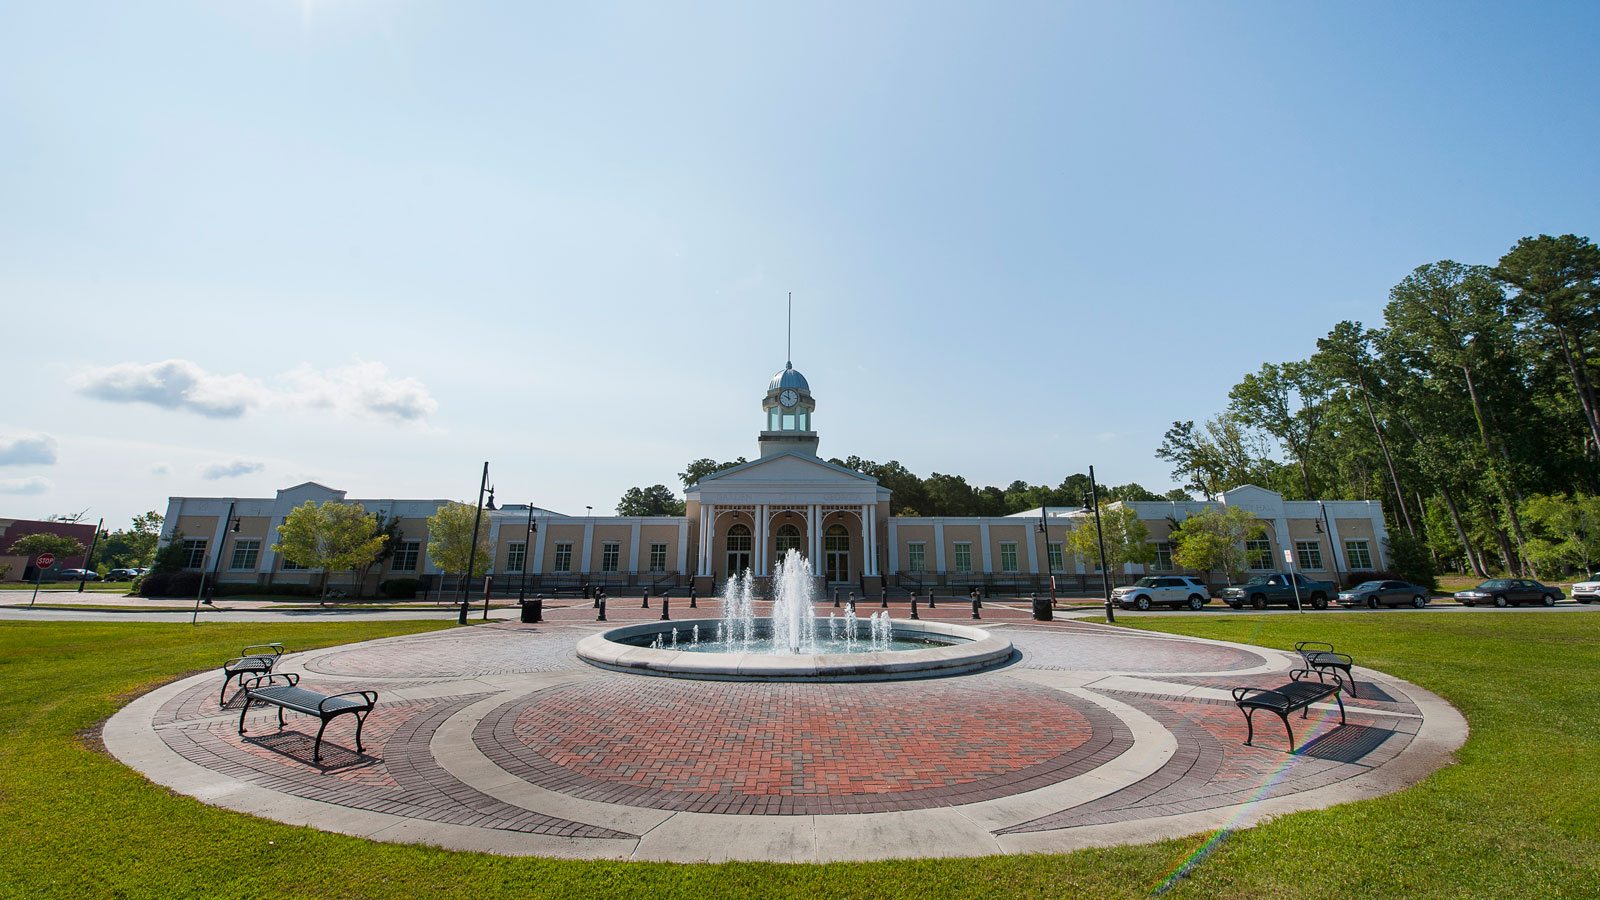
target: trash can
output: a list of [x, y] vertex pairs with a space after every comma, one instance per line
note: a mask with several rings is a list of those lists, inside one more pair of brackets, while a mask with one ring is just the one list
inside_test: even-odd
[[542, 598], [536, 597], [532, 599], [520, 601], [521, 612], [520, 619], [521, 623], [542, 623]]
[[1053, 621], [1053, 609], [1049, 597], [1042, 597], [1035, 592], [1032, 596], [1032, 619], [1039, 621]]

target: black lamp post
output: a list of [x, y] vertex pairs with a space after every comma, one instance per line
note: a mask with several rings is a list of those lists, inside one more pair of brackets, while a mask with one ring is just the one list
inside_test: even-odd
[[1115, 619], [1112, 601], [1112, 590], [1109, 569], [1107, 562], [1103, 532], [1100, 513], [1098, 506], [1098, 491], [1093, 466], [1089, 466], [1089, 476], [1091, 487], [1090, 498], [1094, 515], [1102, 576], [1105, 604], [1105, 612], [1108, 623], [1114, 623]]
[[1333, 530], [1328, 522], [1324, 501], [1318, 500], [1319, 510], [1322, 522], [1317, 524], [1317, 531], [1324, 532], [1323, 525], [1327, 526], [1326, 533], [1332, 562], [1335, 574], [1335, 591], [1342, 589], [1342, 575], [1338, 560], [1338, 549], [1334, 544]]
[[530, 501], [528, 505], [527, 528], [527, 540], [525, 545], [521, 584], [519, 588], [519, 604], [525, 600], [525, 596], [528, 570], [532, 559], [532, 552], [534, 540], [537, 533], [537, 527], [533, 517], [534, 506]]
[[[230, 501], [227, 515], [228, 527], [223, 539], [217, 546], [210, 580], [214, 584], [220, 569], [221, 558], [225, 545], [227, 531], [236, 534], [240, 531], [240, 523], [234, 516], [236, 501]], [[198, 614], [203, 598], [207, 591], [207, 580], [202, 570], [201, 584], [197, 593], [191, 624], [197, 624]]]
[[100, 532], [103, 527], [104, 518], [100, 517], [86, 555], [77, 589], [77, 593], [83, 593], [88, 573], [93, 570], [93, 559]]
[[1043, 534], [1045, 545], [1044, 551], [1046, 572], [1050, 588], [1051, 605], [1053, 609], [1057, 605], [1056, 588], [1053, 567], [1050, 556], [1050, 537], [1048, 523], [1048, 504], [1041, 505], [1041, 519], [1037, 527], [1038, 531]]
[[488, 483], [488, 474], [489, 464], [486, 460], [483, 467], [471, 541], [468, 550], [467, 565], [461, 589], [461, 598], [458, 624], [466, 625], [469, 608], [469, 593], [472, 580], [476, 553], [476, 543], [481, 522], [481, 516], [484, 506], [484, 494], [488, 493], [488, 506], [491, 511], [495, 509], [493, 495], [494, 490]]

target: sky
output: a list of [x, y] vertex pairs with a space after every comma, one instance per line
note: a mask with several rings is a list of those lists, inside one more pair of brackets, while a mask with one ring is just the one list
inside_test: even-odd
[[1416, 266], [1443, 258], [1490, 264], [1524, 234], [1594, 234], [1600, 205], [1599, 4], [1161, 2], [677, 4], [289, 0], [69, 3], [0, 3], [0, 290], [8, 390], [0, 404], [0, 517], [84, 512], [115, 527], [172, 496], [260, 496], [311, 479], [362, 497], [473, 498], [485, 459], [500, 502], [607, 513], [631, 485], [670, 484], [691, 458], [755, 456], [765, 384], [785, 363], [785, 297], [793, 292], [793, 364], [810, 379], [823, 456], [854, 455], [991, 484], [1056, 482], [1093, 464], [1103, 483], [1174, 484], [1154, 452], [1172, 421], [1214, 416], [1234, 383], [1264, 362], [1303, 358], [1339, 319], [1379, 324], [1388, 289]]

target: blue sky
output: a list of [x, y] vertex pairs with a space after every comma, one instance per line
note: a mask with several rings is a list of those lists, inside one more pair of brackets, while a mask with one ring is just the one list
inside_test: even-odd
[[1490, 263], [1523, 234], [1596, 231], [1600, 5], [1447, 3], [569, 4], [200, 1], [155, 3], [13, 2], [0, 6], [0, 297], [7, 313], [9, 390], [0, 411], [0, 516], [89, 511], [118, 523], [175, 495], [259, 495], [310, 478], [365, 496], [471, 497], [486, 457], [502, 501], [608, 511], [628, 486], [668, 482], [689, 458], [753, 456], [765, 381], [784, 363], [784, 295], [795, 292], [794, 361], [814, 387], [823, 454], [900, 460], [914, 471], [960, 473], [977, 483], [1052, 482], [1094, 463], [1105, 482], [1171, 486], [1153, 451], [1172, 420], [1212, 416], [1237, 378], [1265, 361], [1303, 357], [1339, 318], [1378, 322], [1387, 290], [1414, 266], [1441, 258]]

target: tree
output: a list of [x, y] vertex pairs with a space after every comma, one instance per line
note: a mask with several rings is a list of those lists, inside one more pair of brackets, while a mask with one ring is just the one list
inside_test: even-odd
[[1600, 325], [1600, 249], [1587, 239], [1571, 234], [1556, 236], [1523, 237], [1499, 262], [1493, 275], [1514, 289], [1510, 308], [1533, 331], [1559, 348], [1588, 430], [1588, 437], [1596, 452], [1600, 452], [1600, 404], [1590, 377], [1587, 349]]
[[701, 477], [748, 462], [742, 455], [732, 462], [719, 462], [710, 458], [703, 458], [694, 460], [687, 464], [686, 470], [678, 475], [685, 488], [693, 486]]
[[1208, 573], [1221, 572], [1229, 583], [1241, 575], [1246, 567], [1245, 541], [1256, 538], [1265, 532], [1265, 525], [1252, 514], [1242, 508], [1229, 506], [1218, 509], [1207, 509], [1186, 518], [1171, 536], [1174, 562], [1183, 567]]
[[1431, 556], [1422, 540], [1405, 532], [1397, 532], [1389, 535], [1386, 542], [1390, 567], [1396, 575], [1407, 581], [1432, 589], [1437, 587], [1436, 573]]
[[1080, 558], [1097, 564], [1100, 558], [1100, 533], [1104, 533], [1104, 547], [1107, 570], [1114, 573], [1122, 570], [1126, 564], [1143, 564], [1154, 560], [1155, 546], [1148, 541], [1148, 529], [1133, 508], [1121, 502], [1102, 500], [1100, 508], [1100, 529], [1096, 529], [1095, 516], [1088, 516], [1066, 535], [1067, 546]]
[[1322, 413], [1317, 397], [1321, 389], [1308, 364], [1290, 362], [1283, 364], [1264, 363], [1257, 373], [1249, 374], [1230, 391], [1230, 410], [1236, 419], [1276, 438], [1284, 451], [1299, 469], [1306, 500], [1316, 496], [1311, 474], [1310, 448]]
[[685, 514], [685, 501], [678, 499], [666, 485], [657, 484], [644, 488], [634, 487], [625, 492], [616, 506], [616, 514], [620, 516], [681, 516]]
[[377, 517], [367, 513], [360, 504], [330, 502], [319, 504], [308, 501], [290, 512], [278, 529], [279, 539], [272, 549], [291, 561], [306, 568], [323, 570], [322, 597], [327, 597], [327, 572], [334, 570], [350, 570], [354, 579], [361, 568], [372, 564], [387, 542], [387, 536], [380, 533]]
[[1317, 340], [1318, 352], [1311, 359], [1311, 366], [1322, 371], [1323, 377], [1343, 381], [1354, 389], [1361, 400], [1390, 476], [1399, 515], [1409, 533], [1415, 531], [1404, 500], [1404, 494], [1389, 445], [1374, 409], [1373, 393], [1377, 380], [1372, 371], [1372, 334], [1363, 330], [1360, 322], [1340, 321], [1325, 338]]
[[156, 548], [163, 517], [154, 510], [133, 517], [130, 528], [101, 533], [100, 542], [96, 555], [112, 567], [150, 566]]
[[23, 537], [14, 542], [8, 552], [12, 554], [31, 557], [46, 553], [53, 554], [58, 557], [66, 557], [75, 556], [84, 552], [85, 548], [81, 542], [72, 537], [49, 533], [35, 533]]
[[182, 570], [187, 560], [187, 554], [184, 545], [183, 532], [175, 530], [167, 544], [159, 548], [154, 554], [151, 565], [152, 573], [168, 574]]
[[1563, 572], [1576, 569], [1586, 574], [1594, 570], [1596, 561], [1600, 559], [1600, 497], [1584, 496], [1569, 497], [1563, 494], [1529, 496], [1522, 505], [1522, 516], [1531, 531], [1525, 549], [1530, 561], [1544, 571]]
[[358, 598], [363, 594], [366, 581], [373, 567], [380, 565], [394, 554], [397, 548], [397, 544], [402, 535], [400, 529], [400, 517], [378, 514], [375, 519], [375, 533], [383, 537], [384, 541], [381, 549], [365, 564], [358, 567], [355, 583]]
[[428, 533], [428, 556], [442, 571], [463, 574], [467, 573], [469, 560], [474, 571], [487, 571], [490, 559], [487, 529], [480, 529], [476, 546], [472, 540], [477, 509], [472, 505], [456, 502], [449, 502], [439, 507], [427, 520]]

